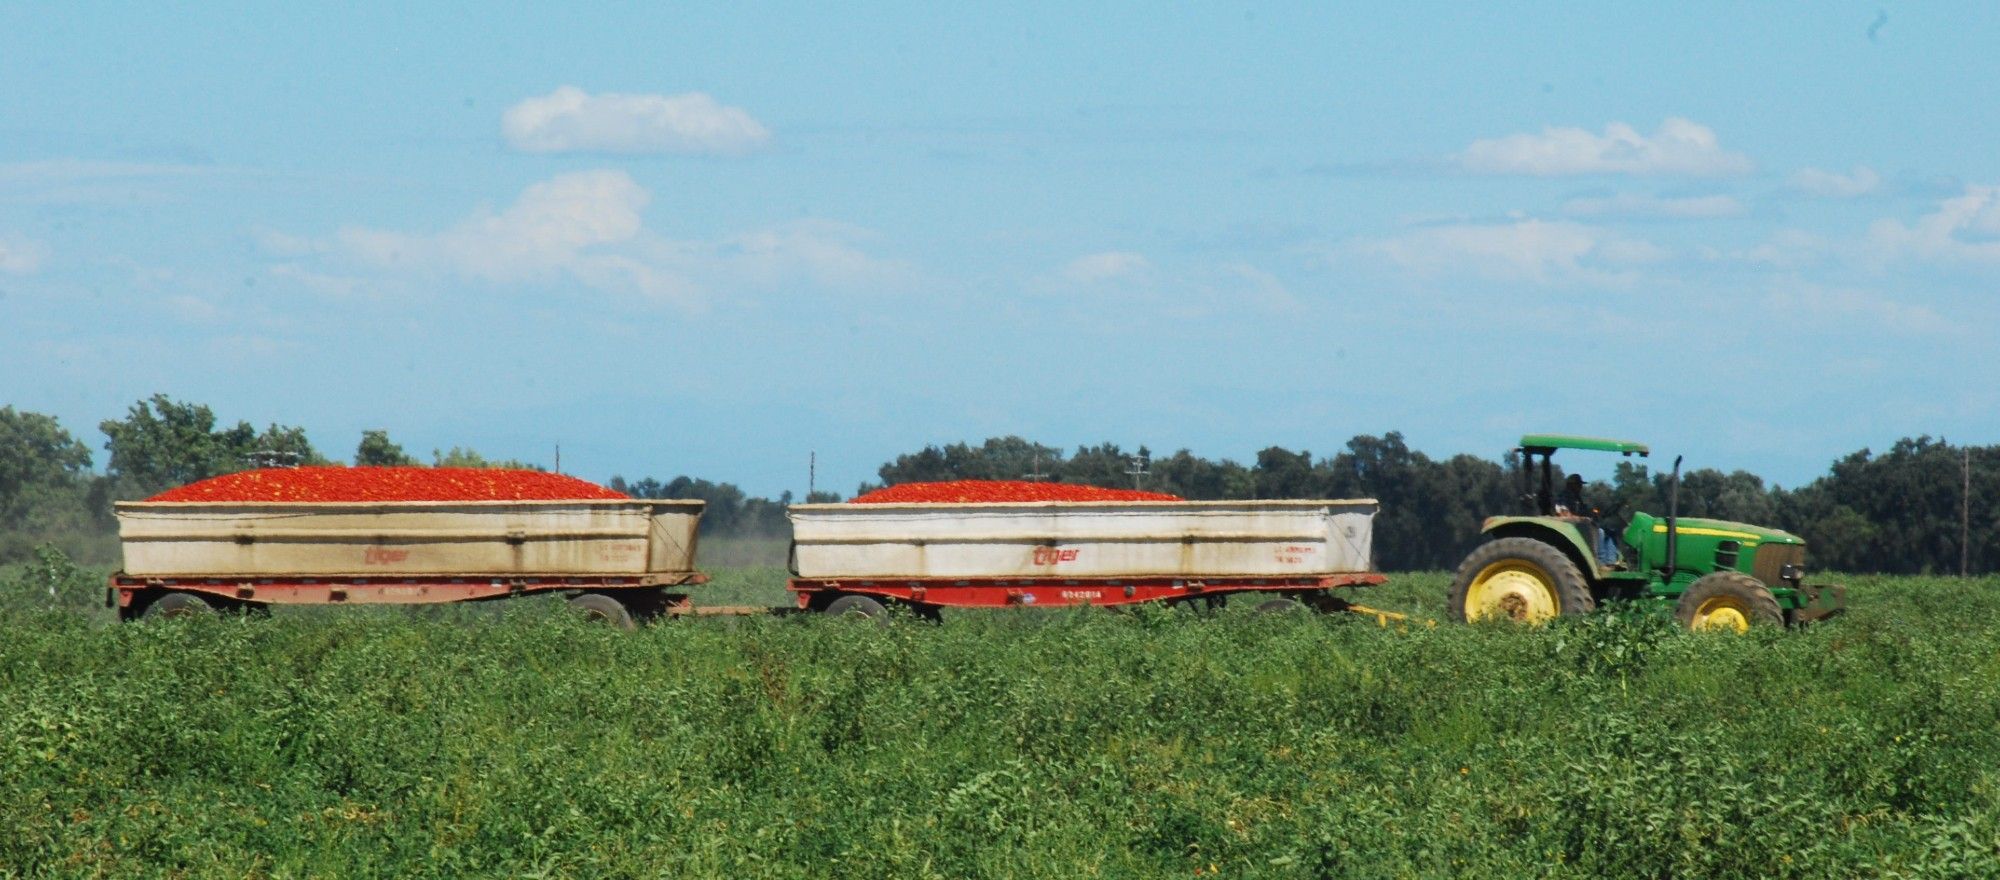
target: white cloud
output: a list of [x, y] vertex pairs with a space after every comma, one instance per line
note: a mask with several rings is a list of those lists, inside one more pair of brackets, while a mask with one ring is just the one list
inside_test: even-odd
[[[267, 231], [258, 236], [268, 251], [291, 260], [272, 268], [273, 275], [329, 295], [348, 296], [378, 288], [380, 279], [442, 277], [504, 285], [571, 284], [603, 292], [636, 295], [696, 309], [710, 290], [737, 287], [775, 288], [800, 278], [836, 287], [891, 287], [906, 283], [913, 273], [905, 263], [872, 257], [859, 244], [870, 236], [864, 229], [813, 219], [702, 241], [671, 240], [646, 230], [643, 215], [652, 194], [622, 171], [598, 170], [563, 174], [527, 187], [513, 204], [499, 210], [481, 209], [452, 227], [436, 233], [414, 233], [359, 226], [343, 227], [328, 239], [314, 239]], [[335, 262], [331, 271], [309, 264], [313, 259]]]
[[316, 272], [295, 264], [281, 264], [271, 268], [270, 273], [273, 277], [289, 281], [321, 295], [336, 298], [349, 298], [362, 295], [370, 289], [365, 279]]
[[867, 230], [852, 225], [820, 220], [802, 220], [767, 229], [732, 235], [714, 244], [675, 244], [684, 262], [708, 265], [703, 274], [720, 274], [747, 283], [774, 287], [790, 277], [803, 276], [824, 284], [845, 287], [898, 286], [908, 281], [912, 271], [908, 265], [871, 256], [858, 246], [876, 236]]
[[1667, 259], [1669, 252], [1644, 240], [1621, 237], [1597, 227], [1571, 222], [1528, 219], [1502, 224], [1455, 224], [1420, 228], [1395, 237], [1354, 240], [1337, 251], [1377, 259], [1419, 278], [1464, 273], [1496, 280], [1514, 280], [1541, 283], [1570, 282], [1610, 283], [1632, 280], [1631, 268]]
[[1108, 251], [1081, 256], [1064, 265], [1058, 273], [1059, 278], [1072, 284], [1089, 285], [1134, 278], [1144, 275], [1152, 269], [1152, 263], [1144, 256], [1134, 252]]
[[1455, 158], [1461, 167], [1474, 173], [1544, 176], [1596, 175], [1605, 174], [1714, 176], [1747, 173], [1753, 166], [1747, 156], [1722, 149], [1712, 129], [1684, 118], [1667, 118], [1652, 136], [1642, 135], [1627, 123], [1610, 123], [1601, 134], [1574, 127], [1547, 127], [1539, 134], [1522, 133], [1476, 141]]
[[1051, 273], [1030, 279], [1030, 289], [1050, 295], [1089, 300], [1103, 294], [1122, 298], [1126, 305], [1143, 301], [1147, 307], [1181, 320], [1203, 319], [1226, 311], [1246, 308], [1270, 311], [1289, 310], [1298, 307], [1299, 299], [1280, 277], [1247, 262], [1179, 263], [1169, 267], [1159, 266], [1143, 254], [1129, 251], [1105, 251], [1082, 255], [1059, 266]]
[[1886, 260], [1906, 259], [1950, 263], [2000, 264], [2000, 185], [1968, 185], [1964, 194], [1941, 201], [1936, 210], [1919, 218], [1914, 225], [1907, 226], [1894, 219], [1879, 219], [1869, 228], [1869, 242], [1877, 256]]
[[1813, 168], [1802, 169], [1792, 176], [1791, 183], [1795, 189], [1811, 195], [1827, 198], [1854, 198], [1874, 191], [1882, 184], [1879, 174], [1867, 166], [1858, 165], [1846, 174]]
[[507, 141], [518, 150], [535, 153], [589, 152], [635, 154], [666, 153], [733, 155], [747, 153], [768, 143], [770, 131], [742, 108], [722, 105], [709, 95], [698, 92], [670, 95], [646, 94], [589, 94], [574, 86], [564, 86], [545, 96], [527, 98], [506, 110], [501, 125]]
[[1770, 293], [1767, 302], [1776, 311], [1803, 318], [1817, 325], [1842, 326], [1871, 333], [1888, 332], [1910, 335], [1933, 335], [1954, 333], [1958, 330], [1928, 306], [1900, 302], [1866, 290], [1825, 286], [1792, 280], [1783, 283]]
[[1782, 269], [1796, 269], [1816, 264], [1827, 258], [1831, 248], [1825, 239], [1812, 233], [1797, 229], [1780, 229], [1764, 242], [1733, 255], [1746, 261]]
[[0, 274], [23, 276], [35, 273], [40, 269], [47, 256], [47, 248], [39, 242], [29, 240], [0, 238]]
[[642, 228], [640, 213], [650, 201], [650, 194], [623, 171], [599, 170], [564, 174], [529, 186], [514, 204], [496, 213], [483, 209], [451, 229], [436, 235], [414, 235], [357, 227], [342, 228], [336, 236], [341, 250], [381, 268], [445, 270], [471, 277], [503, 282], [535, 280], [575, 269], [593, 247], [632, 240]]
[[1207, 292], [1232, 304], [1250, 305], [1272, 310], [1284, 310], [1298, 307], [1299, 299], [1283, 281], [1271, 273], [1248, 263], [1231, 263], [1220, 266], [1204, 286]]
[[1563, 211], [1573, 216], [1645, 217], [1687, 219], [1725, 217], [1743, 214], [1745, 207], [1734, 197], [1723, 195], [1666, 198], [1638, 193], [1621, 193], [1610, 197], [1587, 197], [1571, 199], [1563, 205]]

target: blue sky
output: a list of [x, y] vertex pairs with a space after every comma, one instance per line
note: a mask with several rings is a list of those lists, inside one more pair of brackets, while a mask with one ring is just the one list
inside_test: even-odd
[[866, 8], [635, 3], [526, 12], [407, 4], [169, 9], [0, 5], [0, 403], [53, 414], [95, 446], [95, 425], [155, 391], [211, 405], [223, 419], [300, 425], [335, 456], [378, 427], [416, 452], [456, 445], [548, 463], [560, 442], [565, 470], [587, 477], [698, 474], [767, 494], [804, 489], [808, 453], [818, 452], [820, 485], [847, 492], [886, 458], [930, 444], [1015, 433], [1062, 446], [1109, 441], [1244, 460], [1273, 443], [1331, 455], [1353, 434], [1401, 430], [1419, 450], [1495, 456], [1528, 429], [1633, 436], [1694, 462], [1800, 484], [1845, 453], [1918, 434], [2000, 443], [2000, 54], [1992, 5], [1536, 5], [1469, 13], [1456, 5], [1053, 5], [984, 12], [935, 3]]

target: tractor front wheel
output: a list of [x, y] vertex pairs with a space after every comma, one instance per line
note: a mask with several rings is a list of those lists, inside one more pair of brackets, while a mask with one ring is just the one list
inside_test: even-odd
[[1676, 606], [1676, 618], [1690, 630], [1746, 633], [1752, 625], [1783, 625], [1783, 613], [1769, 589], [1754, 578], [1739, 571], [1717, 571], [1696, 579], [1682, 595]]
[[1472, 551], [1456, 570], [1449, 597], [1450, 613], [1456, 621], [1501, 620], [1537, 624], [1558, 616], [1586, 614], [1596, 607], [1581, 570], [1559, 548], [1533, 538], [1513, 537], [1492, 540]]

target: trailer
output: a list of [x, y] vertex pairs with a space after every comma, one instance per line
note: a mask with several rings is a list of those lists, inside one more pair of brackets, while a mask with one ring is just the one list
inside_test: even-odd
[[705, 503], [698, 500], [589, 499], [536, 501], [248, 502], [120, 502], [116, 507], [125, 568], [110, 577], [106, 600], [124, 619], [287, 605], [428, 604], [490, 600], [541, 593], [568, 593], [572, 605], [587, 616], [628, 628], [638, 620], [686, 611], [690, 604], [679, 588], [707, 582], [695, 566], [697, 524]]
[[1095, 501], [793, 505], [788, 511], [793, 527], [790, 588], [799, 609], [842, 615], [878, 616], [893, 604], [927, 617], [941, 609], [1087, 605], [1114, 606], [1151, 602], [1221, 604], [1232, 594], [1251, 592], [1279, 594], [1265, 604], [1271, 610], [1307, 607], [1325, 611], [1350, 610], [1345, 589], [1387, 581], [1372, 565], [1372, 520], [1380, 505], [1374, 499], [1243, 501]]

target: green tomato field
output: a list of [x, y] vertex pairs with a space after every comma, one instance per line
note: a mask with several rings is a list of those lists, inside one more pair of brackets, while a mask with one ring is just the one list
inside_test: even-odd
[[[38, 608], [18, 569], [0, 575], [17, 586], [0, 612], [0, 876], [349, 877], [1972, 877], [2000, 875], [2000, 579], [1850, 577], [1849, 615], [1805, 631], [1757, 630], [1746, 636], [1682, 633], [1669, 618], [1608, 613], [1545, 627], [1378, 626], [1372, 617], [1252, 614], [1246, 601], [1209, 616], [1162, 608], [947, 613], [942, 625], [902, 618], [886, 626], [814, 617], [673, 620], [628, 634], [577, 622], [550, 600], [425, 610], [325, 609], [115, 625], [101, 607]], [[1401, 575], [1359, 598], [1372, 605], [1441, 618], [1446, 575]], [[783, 603], [782, 570], [737, 567], [695, 595], [712, 604]]]

